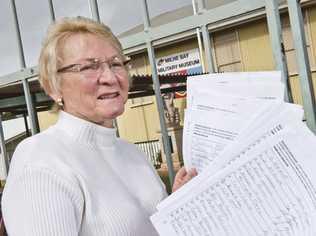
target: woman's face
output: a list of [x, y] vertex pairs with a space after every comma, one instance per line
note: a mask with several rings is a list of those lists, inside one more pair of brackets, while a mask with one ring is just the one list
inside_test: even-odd
[[[59, 74], [61, 81], [60, 95], [63, 99], [64, 105], [64, 111], [83, 119], [108, 127], [112, 127], [112, 120], [123, 113], [124, 109], [124, 105], [127, 100], [129, 83], [128, 82], [128, 73], [125, 66], [122, 66], [123, 59], [118, 50], [111, 41], [106, 40], [98, 36], [90, 34], [78, 34], [70, 37], [65, 41], [63, 48], [61, 48], [63, 62], [60, 68], [74, 64], [81, 64], [77, 67], [83, 71], [79, 72], [68, 71]], [[106, 63], [99, 63], [99, 68], [97, 71], [93, 66], [95, 62], [105, 62]]]

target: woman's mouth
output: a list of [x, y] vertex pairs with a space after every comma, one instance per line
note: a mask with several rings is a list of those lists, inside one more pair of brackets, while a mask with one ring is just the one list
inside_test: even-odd
[[117, 97], [118, 95], [119, 97], [119, 93], [117, 92], [113, 93], [103, 94], [98, 97], [98, 99], [104, 100], [107, 99], [112, 99]]

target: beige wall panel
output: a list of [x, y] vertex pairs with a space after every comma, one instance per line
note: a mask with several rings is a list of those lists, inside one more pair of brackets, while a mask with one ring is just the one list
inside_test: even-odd
[[143, 119], [142, 115], [138, 110], [134, 109], [135, 110], [128, 108], [131, 103], [130, 99], [125, 106], [125, 110], [124, 114], [119, 117], [118, 117], [117, 121], [119, 129], [119, 133], [121, 137], [130, 141], [131, 141], [131, 136], [133, 137], [134, 135], [135, 139], [135, 140], [141, 138], [140, 135], [145, 132], [141, 132], [143, 128], [144, 127], [140, 125]]
[[[132, 142], [139, 142], [149, 140], [158, 139], [157, 132], [159, 125], [158, 115], [155, 102], [150, 103], [145, 105], [138, 105], [136, 106], [131, 103], [130, 99], [126, 105], [124, 114], [118, 118], [119, 133], [121, 137], [128, 140]], [[154, 98], [151, 99], [154, 100]]]
[[314, 92], [314, 96], [316, 96], [316, 72], [313, 72], [312, 74], [313, 86]]
[[131, 67], [129, 71], [130, 73], [130, 75], [136, 75], [134, 74], [143, 75], [150, 74], [151, 72], [151, 71], [148, 58], [145, 52], [140, 54], [134, 55], [130, 58], [132, 59], [131, 63]]
[[298, 78], [298, 76], [291, 76], [289, 82], [290, 80], [290, 85], [293, 98], [294, 103], [299, 104], [303, 105], [302, 104], [302, 100], [300, 86], [300, 82]]
[[[290, 84], [291, 86], [294, 103], [302, 105], [303, 104], [301, 91], [300, 82], [297, 75], [290, 77]], [[316, 94], [316, 72], [313, 72], [312, 74], [313, 86], [314, 90], [314, 94]]]
[[272, 51], [271, 45], [266, 22], [264, 21], [256, 21], [256, 22], [248, 24], [239, 28], [238, 33], [239, 31], [239, 36], [241, 55], [242, 59], [241, 60], [243, 65], [244, 71], [252, 71], [269, 70], [273, 70], [275, 69]]
[[128, 108], [128, 106], [130, 102], [128, 102], [126, 106], [124, 114], [117, 119], [119, 130], [120, 136], [128, 141], [135, 142], [147, 139], [146, 138], [146, 132], [144, 126], [144, 115], [142, 109], [134, 109]]
[[44, 112], [38, 112], [38, 117], [40, 129], [40, 131], [42, 131], [48, 128], [57, 122], [58, 114], [57, 112], [46, 111]]
[[145, 121], [144, 125], [146, 129], [147, 136], [147, 140], [154, 140], [159, 138], [159, 137], [158, 131], [160, 130], [159, 115], [157, 110], [157, 106], [155, 97], [153, 96], [151, 100], [153, 101], [153, 103], [149, 105], [143, 106], [142, 108], [145, 115]]
[[[311, 52], [314, 62], [315, 65], [316, 63], [316, 6], [312, 6], [308, 11], [310, 27], [311, 46], [312, 54]], [[316, 70], [316, 68], [311, 68], [314, 70]]]

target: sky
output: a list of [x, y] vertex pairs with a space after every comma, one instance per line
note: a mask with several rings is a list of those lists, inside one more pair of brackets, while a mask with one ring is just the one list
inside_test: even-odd
[[[41, 43], [46, 31], [47, 27], [50, 23], [48, 1], [44, 0], [15, 0], [20, 26], [26, 66], [29, 67], [37, 65], [38, 56], [41, 48]], [[98, 0], [101, 21], [110, 26], [115, 34], [119, 34], [128, 30], [142, 23], [143, 19], [142, 12], [141, 0]], [[12, 10], [10, 7], [10, 0], [0, 0], [0, 77], [17, 71], [21, 68], [18, 55], [16, 35], [15, 35]], [[60, 18], [66, 16], [83, 16], [90, 17], [89, 0], [53, 0], [56, 18]], [[154, 17], [163, 13], [177, 9], [187, 5], [191, 5], [191, 0], [147, 0], [148, 4], [150, 17]]]

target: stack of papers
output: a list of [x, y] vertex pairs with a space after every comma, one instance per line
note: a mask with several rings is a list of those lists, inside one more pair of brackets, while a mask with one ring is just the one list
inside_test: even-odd
[[185, 116], [183, 142], [183, 155], [186, 168], [196, 168], [199, 175], [160, 203], [157, 207], [158, 211], [150, 218], [160, 235], [230, 235], [234, 236], [253, 235], [316, 235], [316, 172], [316, 140], [314, 135], [302, 121], [303, 111], [300, 106], [283, 102], [284, 87], [280, 80], [281, 76], [280, 72], [255, 72], [251, 73], [231, 73], [206, 75], [189, 78], [187, 83], [188, 91], [188, 105]]

